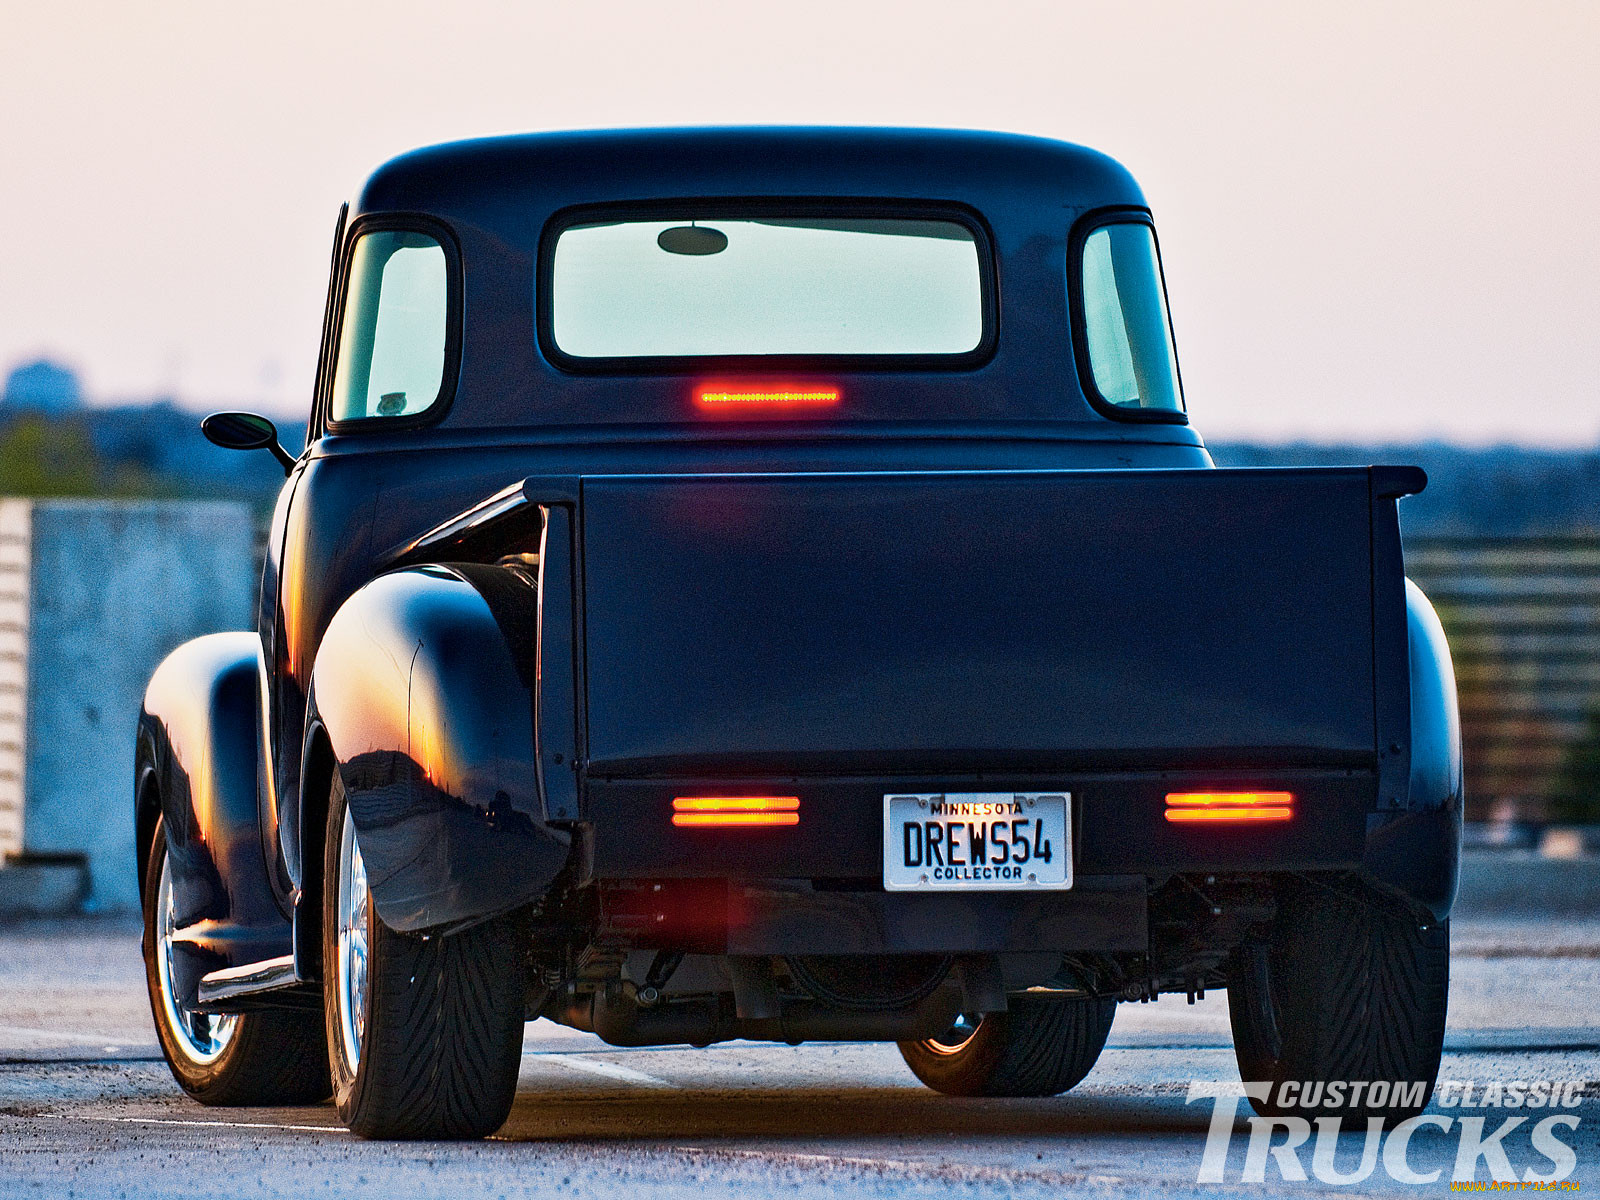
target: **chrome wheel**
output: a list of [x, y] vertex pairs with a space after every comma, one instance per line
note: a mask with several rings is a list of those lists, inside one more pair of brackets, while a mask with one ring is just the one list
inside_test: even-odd
[[369, 895], [365, 868], [348, 808], [344, 814], [339, 861], [337, 946], [338, 968], [337, 992], [340, 1040], [347, 1067], [353, 1076], [359, 1063], [367, 1020], [369, 923]]
[[950, 1030], [936, 1038], [930, 1039], [923, 1043], [928, 1050], [936, 1054], [947, 1055], [957, 1054], [967, 1046], [976, 1034], [982, 1019], [981, 1014], [963, 1014], [958, 1015]]
[[178, 1051], [194, 1064], [204, 1066], [216, 1061], [234, 1036], [238, 1021], [236, 1014], [223, 1016], [192, 1013], [180, 1006], [174, 991], [172, 964], [174, 937], [177, 928], [175, 902], [168, 859], [163, 856], [156, 906], [156, 964], [165, 1019]]

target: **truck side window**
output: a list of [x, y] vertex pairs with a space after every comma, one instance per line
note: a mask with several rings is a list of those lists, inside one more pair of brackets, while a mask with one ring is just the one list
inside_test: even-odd
[[1102, 401], [1115, 407], [1182, 411], [1182, 395], [1154, 232], [1143, 222], [1121, 222], [1096, 228], [1083, 242], [1080, 285], [1090, 381]]
[[448, 275], [445, 251], [435, 238], [418, 232], [386, 230], [361, 235], [352, 252], [330, 411], [334, 422], [406, 417], [422, 413], [438, 402], [444, 377], [448, 326]]

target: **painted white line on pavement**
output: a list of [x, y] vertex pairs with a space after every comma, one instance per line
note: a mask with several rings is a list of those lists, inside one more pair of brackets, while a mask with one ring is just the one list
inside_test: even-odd
[[657, 1077], [626, 1067], [569, 1053], [526, 1052], [523, 1059], [533, 1059], [608, 1078], [647, 1086], [676, 1089], [678, 1085]]
[[343, 1127], [289, 1124], [280, 1124], [268, 1122], [241, 1122], [101, 1116], [55, 1113], [41, 1113], [38, 1117], [68, 1121], [85, 1121], [107, 1123], [148, 1124], [170, 1126], [255, 1129], [272, 1129], [346, 1135], [349, 1131]]

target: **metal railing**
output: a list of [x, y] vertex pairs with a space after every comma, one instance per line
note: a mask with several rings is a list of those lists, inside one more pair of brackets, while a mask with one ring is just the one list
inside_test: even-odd
[[1452, 647], [1461, 705], [1469, 817], [1600, 818], [1600, 796], [1586, 795], [1575, 764], [1600, 731], [1600, 537], [1418, 537], [1406, 539], [1407, 571], [1437, 607]]

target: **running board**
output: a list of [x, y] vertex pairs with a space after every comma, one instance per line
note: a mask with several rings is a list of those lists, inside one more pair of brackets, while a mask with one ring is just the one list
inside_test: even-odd
[[321, 1002], [320, 991], [315, 984], [304, 982], [297, 977], [292, 954], [281, 957], [214, 971], [203, 976], [199, 984], [197, 1011], [204, 1013], [237, 1013], [259, 1009], [318, 1008]]

